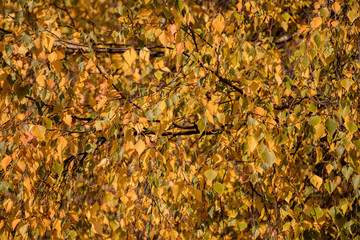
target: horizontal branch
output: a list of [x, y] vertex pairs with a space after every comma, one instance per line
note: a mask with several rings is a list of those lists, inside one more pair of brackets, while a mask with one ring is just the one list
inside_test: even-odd
[[[88, 46], [63, 43], [62, 44], [66, 49], [66, 54], [72, 54], [77, 52], [84, 53], [90, 53], [90, 50]], [[129, 48], [123, 47], [119, 48], [113, 47], [93, 47], [93, 51], [96, 53], [102, 53], [119, 54], [124, 53], [129, 50]], [[160, 57], [164, 55], [164, 51], [151, 51], [150, 54], [151, 57]], [[139, 53], [141, 49], [139, 48], [134, 48], [134, 50], [138, 53]]]
[[[198, 128], [190, 131], [167, 132], [164, 132], [160, 135], [163, 136], [169, 136], [173, 137], [178, 136], [186, 136], [199, 134], [201, 133]], [[213, 129], [215, 130], [207, 131], [202, 132], [202, 135], [211, 135], [215, 134], [224, 130], [225, 129]], [[141, 133], [147, 135], [154, 135], [157, 134], [153, 131], [145, 131]]]

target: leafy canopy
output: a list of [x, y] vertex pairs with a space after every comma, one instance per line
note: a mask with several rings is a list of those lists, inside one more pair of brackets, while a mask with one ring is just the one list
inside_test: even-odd
[[359, 216], [360, 158], [359, 109], [360, 25], [358, 1], [323, 0], [251, 1], [172, 1], [156, 0], [134, 1], [102, 0], [2, 0], [0, 4], [0, 162], [0, 239], [134, 239], [246, 239], [253, 238], [266, 239], [349, 239], [360, 235]]

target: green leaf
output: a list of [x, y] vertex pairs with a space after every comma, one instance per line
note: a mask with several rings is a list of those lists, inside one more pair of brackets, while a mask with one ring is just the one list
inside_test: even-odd
[[43, 121], [45, 128], [50, 129], [52, 128], [52, 122], [49, 118], [45, 117], [44, 116]]
[[329, 181], [325, 183], [324, 186], [325, 188], [329, 193], [330, 194], [335, 190], [336, 186], [332, 181]]
[[360, 140], [356, 140], [353, 142], [357, 149], [360, 150]]
[[341, 84], [348, 92], [350, 88], [353, 83], [353, 81], [349, 79], [343, 79], [341, 82]]
[[354, 10], [350, 11], [349, 11], [347, 15], [351, 23], [353, 23], [358, 17], [358, 13]]
[[314, 103], [310, 103], [309, 108], [310, 111], [314, 113], [317, 111], [317, 108], [315, 104]]
[[344, 138], [343, 140], [343, 144], [347, 150], [348, 149], [349, 149], [352, 143], [351, 142], [348, 138]]
[[6, 143], [7, 142], [4, 141], [0, 142], [0, 154], [3, 154], [5, 152], [6, 148]]
[[330, 118], [328, 119], [327, 119], [325, 123], [327, 131], [328, 131], [331, 136], [333, 135], [336, 130], [338, 126], [338, 123], [334, 120]]
[[348, 106], [346, 106], [340, 110], [341, 116], [345, 118], [347, 117], [350, 112], [350, 107]]
[[321, 8], [320, 10], [320, 14], [322, 17], [323, 18], [327, 18], [329, 16], [329, 12], [327, 8]]
[[7, 45], [6, 44], [5, 49], [7, 56], [8, 56], [16, 49], [11, 45]]
[[159, 186], [160, 182], [159, 178], [158, 178], [154, 176], [152, 179], [153, 184], [157, 189]]
[[212, 57], [210, 54], [205, 54], [203, 57], [203, 62], [209, 64], [210, 64]]
[[307, 67], [310, 63], [310, 59], [308, 55], [303, 55], [305, 56], [301, 57], [301, 62], [304, 67]]
[[355, 190], [356, 189], [360, 186], [360, 175], [356, 175], [358, 176], [354, 176], [352, 179], [352, 182]]
[[203, 132], [205, 129], [206, 125], [204, 119], [203, 118], [199, 120], [198, 120], [197, 124], [198, 130], [199, 128], [200, 133], [204, 133]]
[[272, 165], [275, 159], [275, 155], [272, 153], [268, 151], [267, 151], [263, 153], [262, 152], [262, 157], [264, 161], [265, 162], [270, 165]]
[[336, 206], [332, 206], [334, 207], [331, 207], [329, 211], [330, 215], [333, 219], [338, 219], [342, 217], [342, 214]]
[[353, 122], [351, 121], [347, 123], [346, 126], [348, 130], [352, 133], [356, 132], [358, 129], [358, 128], [356, 124]]
[[345, 177], [347, 181], [350, 177], [353, 171], [353, 168], [351, 166], [347, 165], [348, 166], [344, 166], [341, 171], [342, 171], [342, 173]]
[[180, 0], [176, 0], [175, 3], [175, 7], [178, 13], [180, 13], [182, 10], [184, 6], [183, 7], [183, 2]]
[[205, 175], [208, 180], [211, 181], [212, 181], [216, 178], [217, 174], [213, 169], [208, 169], [210, 170], [205, 171]]
[[154, 118], [152, 110], [148, 110], [145, 114], [146, 117], [151, 121], [153, 121]]
[[263, 153], [262, 152], [262, 157], [264, 161], [261, 163], [261, 167], [266, 171], [270, 168], [273, 163], [275, 159], [275, 155], [272, 153], [267, 151]]
[[15, 86], [15, 92], [17, 96], [20, 101], [28, 94], [29, 86], [27, 85], [22, 85], [21, 83], [17, 83]]
[[320, 35], [319, 34], [315, 34], [314, 37], [314, 41], [318, 47], [319, 48], [320, 48], [322, 44]]
[[240, 231], [242, 231], [246, 229], [247, 227], [247, 223], [245, 222], [238, 222], [237, 227], [239, 230]]
[[321, 119], [319, 116], [313, 116], [311, 117], [310, 117], [308, 121], [309, 121], [312, 126], [315, 126], [320, 123]]
[[222, 184], [220, 182], [216, 182], [214, 186], [214, 190], [220, 195], [222, 194], [224, 188]]
[[311, 214], [315, 220], [317, 220], [323, 216], [324, 214], [321, 208], [319, 207], [314, 207], [313, 209], [312, 207]]
[[60, 175], [62, 173], [63, 169], [63, 165], [60, 163], [58, 163], [56, 162], [53, 167], [53, 168], [58, 175]]
[[213, 218], [215, 210], [215, 207], [214, 206], [210, 206], [208, 210], [207, 211], [210, 217]]

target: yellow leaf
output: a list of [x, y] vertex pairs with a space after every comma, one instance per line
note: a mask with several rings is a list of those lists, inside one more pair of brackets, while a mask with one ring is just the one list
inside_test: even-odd
[[314, 127], [315, 129], [315, 140], [317, 140], [325, 136], [326, 135], [325, 126], [323, 124], [319, 124]]
[[282, 79], [279, 73], [275, 73], [275, 79], [279, 87], [281, 85], [282, 81]]
[[47, 41], [47, 45], [44, 46], [49, 50], [47, 51], [51, 52], [51, 51], [55, 41], [55, 37], [49, 35], [46, 37]]
[[260, 86], [258, 82], [254, 81], [252, 81], [252, 83], [250, 85], [251, 90], [255, 92], [256, 91], [257, 91]]
[[217, 18], [214, 20], [213, 25], [214, 28], [216, 32], [219, 32], [217, 33], [221, 34], [225, 27], [225, 23], [223, 17], [219, 14]]
[[45, 32], [42, 32], [42, 37], [41, 35], [42, 40], [42, 44], [50, 53], [51, 51], [51, 50], [53, 46], [55, 41], [55, 37], [51, 35], [45, 34]]
[[106, 158], [102, 159], [100, 163], [95, 167], [98, 168], [99, 168], [103, 166], [107, 163], [108, 159], [109, 158]]
[[56, 50], [55, 53], [56, 51], [57, 59], [59, 59], [60, 60], [65, 58], [65, 51], [63, 50]]
[[56, 52], [52, 52], [52, 53], [48, 55], [48, 59], [51, 63], [55, 61], [56, 59], [57, 61], [58, 56], [57, 58], [57, 53]]
[[97, 111], [101, 109], [105, 104], [105, 102], [106, 104], [108, 100], [106, 98], [101, 100], [100, 100], [96, 106], [95, 107], [95, 108]]
[[128, 50], [123, 54], [125, 55], [123, 55], [125, 59], [129, 66], [131, 66], [138, 56], [138, 55], [134, 49], [132, 48]]
[[65, 115], [63, 118], [64, 123], [65, 123], [70, 126], [72, 125], [72, 117], [69, 115]]
[[16, 168], [22, 173], [25, 171], [26, 167], [25, 163], [20, 160], [16, 162]]
[[214, 163], [217, 164], [223, 161], [223, 159], [220, 154], [215, 154], [213, 158], [214, 158]]
[[36, 125], [32, 128], [31, 132], [33, 135], [41, 139], [43, 139], [45, 136], [46, 128], [43, 126]]
[[43, 222], [45, 227], [50, 227], [51, 223], [51, 222], [50, 218], [49, 218], [45, 216], [41, 218], [43, 219], [42, 220]]
[[179, 236], [178, 232], [177, 232], [173, 229], [172, 231], [171, 229], [170, 235], [172, 239], [178, 239], [178, 234]]
[[83, 71], [79, 73], [78, 76], [80, 82], [82, 82], [89, 78], [89, 76], [88, 72], [84, 71]]
[[265, 116], [267, 113], [263, 108], [259, 107], [255, 107], [253, 111], [255, 113], [261, 116]]
[[61, 235], [61, 220], [57, 219], [53, 222], [53, 229], [57, 230], [56, 231], [56, 234], [59, 239]]
[[164, 111], [166, 108], [166, 102], [165, 101], [161, 101], [159, 105], [159, 109], [160, 111]]
[[242, 7], [242, 3], [240, 0], [239, 2], [236, 6], [239, 12], [241, 10], [243, 6]]
[[28, 51], [29, 50], [25, 47], [23, 46], [20, 46], [19, 50], [18, 48], [18, 54], [25, 55]]
[[160, 34], [159, 39], [161, 43], [163, 46], [167, 46], [168, 42], [168, 40], [167, 36], [164, 32]]
[[121, 196], [123, 197], [120, 197], [120, 200], [125, 204], [130, 200], [125, 196]]
[[59, 60], [55, 60], [55, 61], [51, 63], [52, 69], [54, 71], [60, 75], [61, 74], [62, 66], [62, 62]]
[[133, 202], [137, 200], [137, 194], [136, 193], [133, 189], [129, 191], [126, 195], [127, 198], [131, 200], [129, 201], [132, 201]]
[[140, 156], [145, 149], [145, 143], [141, 140], [140, 140], [136, 143], [135, 147], [137, 152], [138, 152], [139, 156]]
[[149, 61], [150, 55], [150, 50], [148, 48], [144, 47], [141, 51], [140, 49], [140, 56], [139, 54], [140, 59], [144, 60], [147, 64], [150, 60]]
[[1, 161], [1, 166], [4, 171], [6, 170], [7, 166], [11, 163], [12, 159], [10, 156], [8, 156], [4, 157]]
[[197, 189], [193, 189], [193, 194], [196, 199], [198, 202], [202, 202], [202, 194], [201, 190]]
[[188, 49], [191, 53], [194, 49], [194, 46], [192, 42], [188, 40], [187, 41], [186, 39], [185, 44], [186, 49]]
[[335, 27], [339, 24], [339, 21], [332, 21], [331, 24], [334, 28]]
[[311, 176], [310, 182], [318, 189], [320, 189], [321, 186], [323, 182], [323, 179], [320, 177], [316, 175], [315, 174], [312, 178]]
[[15, 228], [21, 220], [22, 219], [14, 219], [16, 220], [12, 221], [12, 225], [11, 223], [12, 229], [16, 229]]
[[73, 211], [69, 211], [68, 214], [70, 219], [73, 221], [77, 222], [79, 219], [77, 213]]
[[332, 5], [331, 9], [332, 8], [337, 15], [338, 13], [341, 9], [341, 7], [338, 2], [336, 2]]
[[250, 152], [253, 152], [256, 148], [258, 146], [258, 142], [255, 140], [253, 136], [249, 136], [247, 139], [247, 142]]
[[7, 213], [9, 213], [11, 210], [14, 203], [11, 199], [7, 199], [3, 204], [4, 207]]
[[182, 188], [181, 184], [177, 184], [173, 186], [172, 187], [171, 189], [174, 196], [175, 201], [177, 201], [179, 195], [180, 195]]
[[177, 43], [176, 48], [177, 54], [181, 54], [184, 50], [184, 45], [185, 47], [184, 42], [182, 42], [178, 44]]
[[41, 74], [36, 78], [36, 82], [42, 87], [45, 87], [46, 85], [43, 74]]
[[32, 188], [30, 178], [26, 178], [28, 179], [24, 180], [24, 182], [23, 182], [26, 189], [30, 192]]
[[225, 117], [224, 113], [217, 113], [217, 118], [220, 124], [221, 123], [223, 125], [225, 125]]
[[96, 221], [94, 222], [92, 222], [92, 231], [94, 231], [94, 232], [99, 234], [103, 234], [103, 225], [100, 223]]
[[59, 88], [62, 88], [66, 83], [66, 78], [64, 77], [62, 77], [59, 83]]
[[63, 150], [67, 145], [68, 142], [67, 141], [64, 137], [60, 137], [58, 140], [57, 146], [57, 150], [59, 155], [60, 156]]
[[322, 20], [321, 17], [315, 17], [310, 24], [312, 29], [313, 29], [313, 30], [317, 28], [322, 24]]

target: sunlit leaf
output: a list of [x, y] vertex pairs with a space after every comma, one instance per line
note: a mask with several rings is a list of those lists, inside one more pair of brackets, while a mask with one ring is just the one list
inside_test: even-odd
[[211, 181], [212, 181], [216, 178], [217, 174], [214, 170], [210, 169], [206, 171], [205, 170], [205, 175], [208, 180]]

